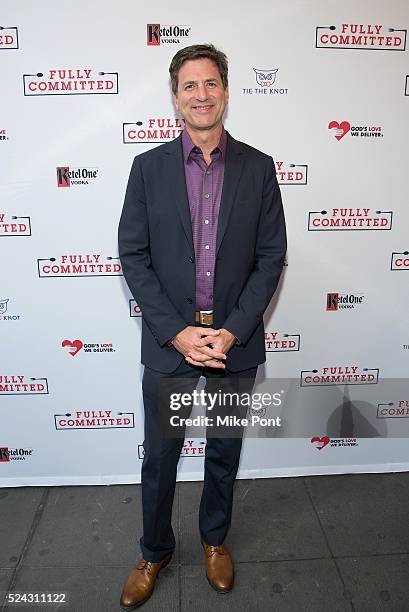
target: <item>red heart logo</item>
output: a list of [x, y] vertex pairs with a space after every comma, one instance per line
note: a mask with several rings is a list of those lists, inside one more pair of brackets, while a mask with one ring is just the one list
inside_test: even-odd
[[335, 138], [339, 141], [340, 140], [349, 132], [350, 128], [351, 127], [349, 122], [347, 121], [341, 121], [343, 122], [339, 123], [336, 121], [331, 121], [328, 126], [329, 129], [334, 129], [334, 134]]
[[64, 340], [62, 343], [62, 347], [69, 346], [70, 348], [68, 351], [69, 354], [74, 357], [81, 349], [83, 345], [82, 341], [77, 339], [77, 340], [72, 341], [68, 340]]
[[311, 443], [315, 443], [317, 442], [321, 444], [321, 446], [316, 446], [317, 451], [318, 450], [322, 450], [330, 441], [330, 438], [327, 436], [320, 437], [316, 436], [314, 437], [312, 437], [310, 441]]

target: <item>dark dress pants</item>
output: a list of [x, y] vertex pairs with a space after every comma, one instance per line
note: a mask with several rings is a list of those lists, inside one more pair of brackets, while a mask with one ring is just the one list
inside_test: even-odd
[[[148, 561], [158, 562], [175, 548], [175, 538], [171, 523], [172, 508], [176, 483], [177, 467], [184, 442], [183, 436], [171, 438], [165, 435], [159, 423], [159, 392], [162, 378], [166, 376], [166, 386], [173, 385], [172, 378], [176, 379], [172, 391], [182, 393], [190, 393], [196, 388], [200, 375], [206, 376], [206, 392], [215, 392], [219, 389], [235, 392], [240, 384], [240, 391], [252, 392], [257, 367], [238, 372], [233, 372], [206, 367], [202, 368], [190, 365], [183, 360], [174, 373], [164, 374], [145, 367], [142, 384], [145, 418], [144, 457], [142, 467], [143, 536], [140, 541], [143, 558]], [[234, 483], [239, 465], [243, 431], [241, 427], [240, 435], [236, 433], [231, 437], [215, 437], [215, 432], [207, 430], [207, 442], [205, 451], [204, 480], [199, 513], [199, 530], [202, 538], [207, 544], [216, 545], [223, 543], [231, 522]]]

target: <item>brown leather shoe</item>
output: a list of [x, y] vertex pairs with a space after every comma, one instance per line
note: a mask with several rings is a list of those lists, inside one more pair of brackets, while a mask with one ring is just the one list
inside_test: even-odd
[[227, 549], [223, 544], [216, 546], [208, 545], [202, 540], [201, 542], [205, 552], [206, 568], [206, 576], [211, 586], [219, 593], [227, 593], [232, 589], [234, 580], [234, 571], [232, 559]]
[[125, 610], [133, 610], [147, 601], [153, 592], [157, 576], [160, 570], [168, 565], [172, 557], [172, 553], [169, 553], [164, 559], [157, 563], [145, 561], [144, 559], [141, 559], [136, 567], [132, 570], [122, 591], [120, 602], [121, 607]]

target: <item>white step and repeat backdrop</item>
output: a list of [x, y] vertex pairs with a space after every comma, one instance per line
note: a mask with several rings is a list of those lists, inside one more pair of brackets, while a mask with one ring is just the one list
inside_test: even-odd
[[[286, 213], [290, 246], [279, 294], [265, 316], [267, 363], [258, 369], [260, 389], [268, 377], [288, 378], [288, 399], [284, 427], [273, 436], [260, 427], [259, 436], [245, 439], [240, 478], [334, 473], [408, 470], [409, 394], [404, 379], [408, 372], [409, 216], [407, 197], [409, 107], [408, 0], [298, 0], [208, 1], [205, 7], [177, 0], [68, 2], [3, 0], [0, 12], [0, 251], [1, 271], [0, 294], [0, 486], [138, 483], [142, 458], [143, 424], [140, 353], [140, 312], [125, 283], [118, 258], [117, 227], [133, 156], [176, 137], [182, 128], [171, 102], [167, 68], [174, 53], [183, 46], [210, 41], [226, 52], [230, 61], [230, 104], [225, 124], [231, 135], [274, 156]], [[179, 468], [179, 480], [201, 480], [205, 440], [188, 436]]]

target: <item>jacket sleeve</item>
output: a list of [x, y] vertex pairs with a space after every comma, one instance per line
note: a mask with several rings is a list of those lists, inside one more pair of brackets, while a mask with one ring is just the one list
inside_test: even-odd
[[272, 158], [268, 158], [265, 170], [261, 209], [257, 232], [254, 267], [234, 307], [225, 320], [223, 327], [240, 339], [240, 343], [245, 345], [260, 322], [267, 307], [277, 287], [282, 270], [287, 245], [284, 213], [282, 203], [280, 189], [277, 181], [274, 163]]
[[185, 328], [187, 324], [168, 297], [151, 264], [147, 208], [144, 184], [140, 160], [138, 156], [134, 159], [129, 178], [123, 208], [119, 224], [118, 234], [119, 252], [124, 277], [134, 298], [142, 310], [142, 315], [150, 330], [160, 346], [164, 346], [172, 338]]

